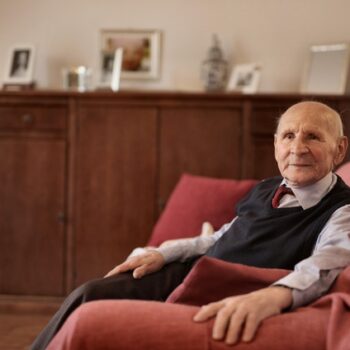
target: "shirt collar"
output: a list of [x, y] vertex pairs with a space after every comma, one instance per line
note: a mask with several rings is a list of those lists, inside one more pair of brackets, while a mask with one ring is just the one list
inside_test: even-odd
[[282, 184], [284, 184], [292, 189], [294, 194], [300, 205], [304, 210], [309, 208], [317, 204], [334, 186], [337, 180], [336, 175], [331, 172], [324, 177], [316, 183], [307, 186], [301, 187], [293, 187], [287, 183], [286, 179], [283, 179]]

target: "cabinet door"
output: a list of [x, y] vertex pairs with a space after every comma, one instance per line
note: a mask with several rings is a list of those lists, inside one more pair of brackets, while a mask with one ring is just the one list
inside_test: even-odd
[[64, 178], [65, 170], [65, 144], [63, 140], [32, 138], [0, 137], [0, 264], [0, 293], [7, 294], [58, 295], [64, 294], [64, 225], [59, 219], [65, 209], [64, 197], [65, 183]]
[[86, 106], [80, 106], [78, 112], [78, 129], [76, 145], [75, 194], [75, 240], [74, 244], [75, 254], [75, 284], [79, 284], [91, 278], [103, 276], [106, 272], [120, 262], [137, 246], [144, 245], [149, 237], [154, 222], [156, 167], [156, 123], [157, 111], [153, 108], [140, 107], [136, 108], [121, 107], [110, 105], [105, 106], [90, 104]]
[[161, 209], [180, 177], [185, 172], [197, 175], [222, 178], [240, 178], [241, 144], [241, 138], [240, 123], [242, 115], [240, 108], [186, 107], [163, 108], [161, 113], [160, 152], [159, 205]]
[[274, 135], [279, 117], [293, 101], [266, 101], [262, 102], [249, 102], [250, 112], [244, 120], [244, 128], [246, 131], [244, 135], [244, 142], [245, 152], [243, 168], [243, 177], [248, 178], [262, 179], [280, 174], [274, 156]]

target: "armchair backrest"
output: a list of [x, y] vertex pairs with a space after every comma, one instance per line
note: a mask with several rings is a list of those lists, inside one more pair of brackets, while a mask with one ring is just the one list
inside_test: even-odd
[[346, 163], [345, 163], [336, 170], [336, 172], [343, 180], [349, 187], [350, 185], [350, 161]]

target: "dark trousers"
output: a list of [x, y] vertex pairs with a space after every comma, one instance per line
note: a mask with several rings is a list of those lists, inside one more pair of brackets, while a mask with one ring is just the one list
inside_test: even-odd
[[134, 279], [131, 273], [125, 273], [111, 277], [93, 280], [86, 283], [74, 290], [65, 300], [57, 312], [36, 339], [33, 344], [31, 350], [45, 349], [54, 336], [62, 326], [70, 314], [80, 305], [86, 302], [97, 300], [116, 299], [133, 299], [150, 300], [165, 301], [168, 296], [183, 280], [190, 270], [197, 259], [193, 259], [183, 263], [176, 262], [166, 265], [159, 271], [155, 273], [147, 275], [140, 279]]

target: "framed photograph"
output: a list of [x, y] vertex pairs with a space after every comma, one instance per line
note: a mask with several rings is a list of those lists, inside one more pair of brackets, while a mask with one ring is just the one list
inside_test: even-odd
[[245, 64], [236, 65], [233, 69], [229, 81], [227, 88], [228, 91], [235, 91], [245, 93], [253, 93], [257, 92], [260, 80], [261, 72], [261, 67], [255, 63]]
[[329, 45], [315, 45], [310, 47], [309, 55], [303, 77], [301, 87], [301, 93], [307, 93], [332, 94], [344, 94], [349, 88], [348, 80], [349, 52], [349, 45], [344, 43], [339, 44]]
[[123, 49], [121, 48], [117, 48], [114, 55], [113, 70], [111, 83], [111, 87], [112, 91], [118, 91], [120, 87], [120, 79], [121, 71], [123, 56]]
[[101, 85], [106, 86], [110, 86], [113, 73], [114, 59], [115, 53], [117, 49], [122, 49], [123, 53], [122, 57], [120, 79], [159, 79], [160, 67], [161, 33], [156, 30], [101, 30], [101, 50], [100, 54], [101, 80]]
[[32, 45], [17, 45], [11, 49], [6, 70], [4, 82], [7, 84], [29, 84], [33, 83], [33, 71], [35, 50]]

